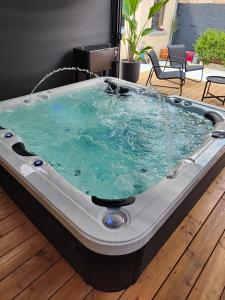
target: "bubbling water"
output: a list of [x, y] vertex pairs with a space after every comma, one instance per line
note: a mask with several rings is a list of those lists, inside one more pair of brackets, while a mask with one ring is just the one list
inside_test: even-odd
[[204, 140], [204, 136], [212, 130], [212, 123], [201, 115], [183, 108], [182, 106], [171, 105], [169, 101], [165, 101], [162, 95], [155, 93], [145, 95], [131, 89], [127, 97], [123, 97], [117, 94], [107, 94], [106, 85], [102, 80], [97, 80], [94, 84], [86, 85], [75, 90], [69, 86], [66, 91], [53, 94], [45, 101], [33, 101], [32, 105], [22, 105], [0, 112], [1, 124], [4, 128], [8, 128], [18, 135], [26, 146], [27, 151], [35, 153], [55, 168], [56, 171], [75, 187], [88, 195], [106, 199], [121, 199], [142, 193], [168, 175], [168, 170], [175, 166], [198, 149]]
[[[172, 140], [173, 142], [172, 133], [172, 129], [170, 126], [170, 117], [168, 108], [165, 101], [165, 97], [162, 97], [162, 109], [161, 113], [162, 117], [162, 121], [164, 124], [165, 132], [165, 136], [164, 145], [166, 152], [166, 159], [168, 174], [172, 174], [173, 170], [173, 145]], [[39, 86], [47, 79], [55, 74], [66, 71], [77, 71], [86, 73], [96, 78], [100, 77], [95, 73], [94, 73], [87, 69], [82, 69], [78, 67], [63, 67], [52, 71], [44, 76], [33, 89], [30, 94], [28, 98], [23, 102], [27, 103], [31, 103], [31, 98], [34, 93]], [[147, 86], [146, 90], [151, 90], [151, 88]]]

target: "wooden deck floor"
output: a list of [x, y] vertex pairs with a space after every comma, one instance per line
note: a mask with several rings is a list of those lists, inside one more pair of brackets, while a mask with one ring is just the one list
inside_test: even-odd
[[[105, 293], [95, 290], [84, 282], [76, 272], [28, 219], [4, 192], [0, 189], [0, 300], [15, 299], [32, 299], [77, 300], [81, 299], [110, 300], [154, 299], [161, 300], [191, 299], [195, 300], [204, 299], [218, 299], [225, 300], [225, 168], [208, 189], [162, 248], [144, 271], [137, 282], [126, 290], [115, 293]], [[202, 85], [190, 82], [184, 90], [184, 96], [200, 99]]]

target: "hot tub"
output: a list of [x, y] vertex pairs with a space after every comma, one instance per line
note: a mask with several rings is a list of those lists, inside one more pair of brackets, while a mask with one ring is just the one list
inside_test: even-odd
[[83, 82], [1, 102], [0, 107], [0, 177], [3, 188], [82, 276], [93, 287], [106, 291], [115, 291], [123, 289], [136, 281], [141, 272], [196, 202], [213, 179], [225, 165], [225, 132], [224, 111], [212, 106], [175, 96], [167, 97], [134, 84], [113, 78], [98, 78]]

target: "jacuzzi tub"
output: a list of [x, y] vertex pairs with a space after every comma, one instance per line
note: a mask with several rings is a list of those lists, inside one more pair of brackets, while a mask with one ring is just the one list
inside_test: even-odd
[[[0, 118], [0, 171], [1, 184], [6, 191], [23, 210], [28, 216], [76, 269], [88, 283], [99, 289], [106, 291], [114, 291], [123, 289], [135, 281], [148, 263], [193, 206], [213, 179], [225, 165], [225, 130], [224, 111], [212, 106], [189, 100], [177, 96], [165, 97], [161, 96], [169, 105], [209, 118], [213, 124], [212, 129], [207, 133], [201, 146], [195, 151], [177, 163], [172, 173], [165, 176], [149, 188], [137, 194], [118, 199], [114, 198], [94, 197], [79, 190], [55, 170], [47, 161], [35, 154], [30, 153], [32, 149], [27, 150], [20, 136], [13, 131], [9, 124], [6, 129]], [[33, 105], [39, 101], [51, 103], [51, 98], [59, 94], [65, 94], [69, 91], [75, 92], [83, 88], [89, 88], [98, 84], [104, 84], [105, 78], [99, 78], [35, 94], [31, 98], [27, 96], [0, 102], [0, 116], [8, 112]], [[158, 97], [156, 93], [134, 84], [113, 78], [109, 78], [105, 81], [117, 83], [117, 92], [120, 86], [127, 88], [141, 97]], [[121, 101], [126, 101], [126, 88], [118, 96]], [[23, 119], [24, 127], [27, 119]]]

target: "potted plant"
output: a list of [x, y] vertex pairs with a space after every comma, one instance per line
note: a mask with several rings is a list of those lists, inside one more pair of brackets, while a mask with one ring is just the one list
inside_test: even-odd
[[216, 64], [220, 64], [225, 66], [225, 49], [224, 51], [225, 43], [225, 31], [211, 28], [207, 28], [209, 29], [203, 33], [196, 41], [196, 42], [194, 46], [195, 51], [197, 54], [198, 58], [202, 60], [205, 64], [213, 63]]
[[121, 65], [122, 68], [121, 73], [122, 79], [129, 80], [127, 81], [135, 82], [138, 80], [140, 72], [140, 62], [143, 58], [143, 55], [149, 51], [152, 47], [150, 45], [142, 47], [140, 47], [143, 38], [151, 33], [152, 29], [149, 25], [149, 21], [162, 9], [169, 0], [160, 0], [155, 4], [152, 7], [148, 8], [148, 16], [146, 21], [143, 26], [139, 30], [138, 23], [136, 18], [136, 14], [139, 6], [142, 0], [123, 0], [122, 14], [124, 18], [126, 26], [126, 31], [123, 37], [123, 41], [125, 45], [127, 56], [127, 60], [122, 60]]

